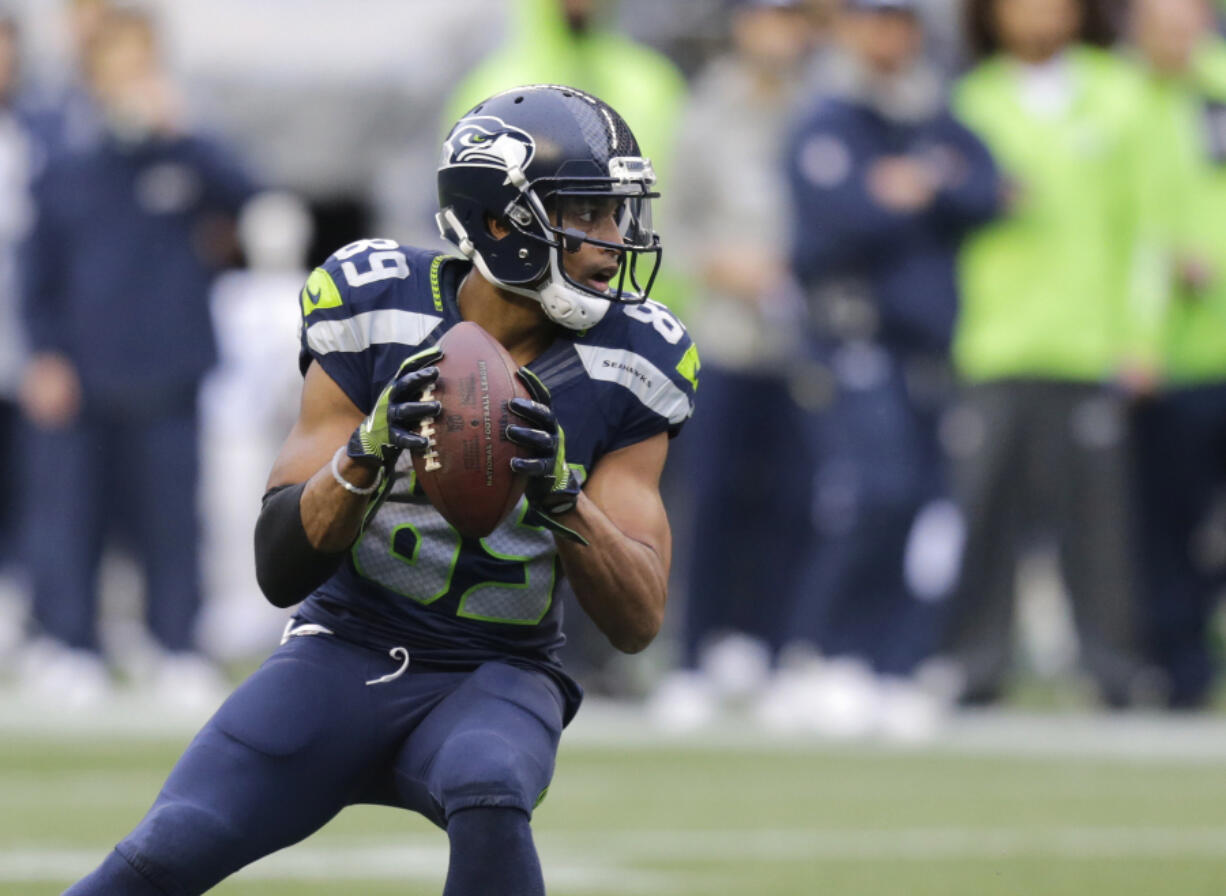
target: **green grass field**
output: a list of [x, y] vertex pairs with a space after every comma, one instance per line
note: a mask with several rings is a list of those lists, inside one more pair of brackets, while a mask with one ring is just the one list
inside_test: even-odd
[[[613, 715], [564, 744], [553, 786], [534, 823], [552, 896], [613, 896], [617, 894], [759, 894], [763, 896], [894, 894], [913, 896], [1131, 896], [1222, 896], [1226, 882], [1226, 725], [1193, 730], [1188, 750], [1165, 749], [1188, 732], [1167, 734], [1161, 721], [1102, 728], [1098, 721], [1015, 723], [952, 731], [925, 749], [837, 746], [793, 740], [777, 743], [734, 726], [717, 736], [664, 740], [634, 728], [634, 717]], [[42, 731], [36, 726], [0, 725], [0, 894], [55, 894], [91, 867], [141, 815], [191, 732], [116, 732], [103, 725], [76, 731]], [[446, 863], [446, 836], [418, 818], [393, 810], [361, 807], [348, 810], [313, 838], [251, 867], [213, 892], [230, 896], [293, 894], [438, 894]]]

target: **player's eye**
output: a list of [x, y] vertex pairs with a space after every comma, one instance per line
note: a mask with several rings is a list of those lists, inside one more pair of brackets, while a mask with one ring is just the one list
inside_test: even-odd
[[590, 228], [606, 218], [611, 217], [616, 221], [620, 218], [622, 202], [613, 199], [597, 198], [580, 198], [570, 200], [566, 209], [566, 216], [574, 222]]
[[589, 224], [594, 223], [598, 218], [600, 210], [595, 202], [590, 200], [578, 203], [574, 212], [576, 219], [584, 223]]

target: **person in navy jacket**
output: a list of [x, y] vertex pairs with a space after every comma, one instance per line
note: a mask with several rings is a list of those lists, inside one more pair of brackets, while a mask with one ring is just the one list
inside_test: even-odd
[[940, 79], [922, 62], [922, 29], [912, 0], [847, 0], [836, 22], [837, 47], [821, 61], [819, 94], [799, 116], [787, 149], [786, 167], [792, 199], [791, 264], [809, 300], [812, 351], [830, 375], [829, 405], [812, 421], [817, 463], [814, 502], [819, 547], [798, 599], [792, 630], [826, 656], [861, 659], [879, 676], [908, 676], [930, 648], [937, 619], [904, 575], [904, 553], [919, 512], [945, 493], [936, 425], [948, 387], [947, 358], [957, 306], [955, 258], [962, 235], [995, 215], [1000, 191], [995, 166], [981, 142], [950, 115]]
[[[23, 317], [31, 352], [21, 387], [21, 404], [30, 424], [30, 491], [26, 519], [34, 622], [41, 637], [42, 659], [30, 673], [46, 684], [62, 679], [71, 695], [83, 700], [106, 689], [107, 677], [98, 656], [96, 580], [102, 551], [116, 524], [129, 540], [145, 573], [147, 625], [166, 656], [161, 678], [166, 689], [186, 694], [187, 678], [199, 682], [205, 675], [194, 651], [193, 627], [200, 601], [196, 496], [198, 459], [197, 390], [216, 353], [207, 298], [215, 270], [226, 260], [227, 235], [235, 214], [253, 192], [252, 184], [223, 146], [185, 130], [161, 65], [153, 22], [136, 10], [109, 13], [85, 50], [86, 76], [105, 130], [96, 142], [54, 155], [35, 188], [35, 225], [23, 254]], [[71, 665], [73, 674], [56, 677], [57, 665]]]

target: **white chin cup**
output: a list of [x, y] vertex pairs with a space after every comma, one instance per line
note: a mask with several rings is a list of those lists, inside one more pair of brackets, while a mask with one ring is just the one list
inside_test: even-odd
[[584, 330], [596, 325], [603, 319], [610, 306], [610, 301], [587, 295], [556, 281], [551, 281], [539, 291], [539, 299], [547, 316], [556, 323], [573, 330]]
[[611, 304], [610, 300], [590, 295], [569, 285], [560, 269], [558, 252], [556, 248], [550, 250], [550, 278], [539, 290], [537, 294], [547, 316], [556, 323], [572, 330], [584, 330], [596, 325], [603, 319]]

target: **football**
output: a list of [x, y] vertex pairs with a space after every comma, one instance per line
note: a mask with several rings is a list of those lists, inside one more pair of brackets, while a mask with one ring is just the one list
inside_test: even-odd
[[439, 379], [423, 396], [423, 400], [438, 400], [443, 407], [438, 417], [424, 421], [418, 430], [429, 442], [426, 452], [412, 456], [416, 476], [432, 506], [464, 537], [482, 537], [490, 534], [508, 515], [524, 493], [525, 477], [512, 472], [509, 461], [522, 450], [504, 435], [511, 417], [507, 404], [512, 397], [531, 397], [516, 373], [517, 365], [501, 344], [476, 323], [464, 321], [451, 328], [438, 343], [444, 355], [437, 363]]

